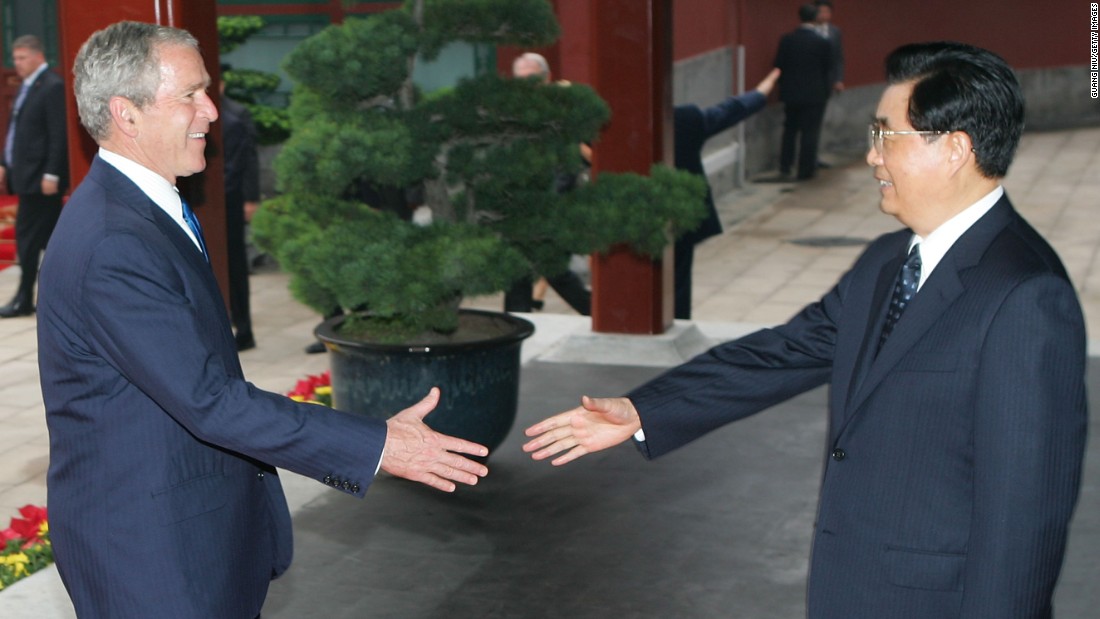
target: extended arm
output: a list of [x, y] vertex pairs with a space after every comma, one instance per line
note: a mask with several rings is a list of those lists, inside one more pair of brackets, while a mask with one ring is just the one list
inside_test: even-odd
[[488, 453], [483, 446], [441, 435], [429, 429], [422, 421], [438, 401], [438, 390], [433, 390], [426, 399], [393, 417], [388, 424], [366, 417], [293, 401], [282, 395], [259, 390], [244, 380], [235, 364], [228, 366], [213, 341], [225, 335], [206, 323], [202, 304], [221, 301], [197, 299], [184, 293], [197, 282], [185, 279], [165, 255], [130, 235], [113, 235], [106, 240], [114, 249], [97, 253], [87, 271], [81, 292], [89, 329], [87, 336], [105, 360], [119, 370], [120, 377], [146, 394], [157, 406], [199, 439], [318, 480], [332, 476], [348, 480], [353, 494], [362, 496], [373, 479], [385, 446], [382, 467], [392, 473], [446, 491], [454, 491], [454, 483], [475, 483], [488, 469], [453, 452], [482, 456]]
[[773, 68], [763, 80], [752, 90], [742, 95], [729, 97], [720, 103], [702, 110], [704, 140], [735, 125], [750, 116], [763, 109], [768, 95], [774, 87], [781, 71], [777, 68]]
[[626, 398], [592, 398], [583, 395], [580, 406], [551, 417], [528, 428], [524, 433], [533, 439], [523, 445], [524, 452], [532, 452], [534, 460], [541, 460], [565, 452], [551, 462], [554, 466], [560, 466], [587, 454], [620, 444], [630, 439], [641, 427], [640, 419], [630, 400]]

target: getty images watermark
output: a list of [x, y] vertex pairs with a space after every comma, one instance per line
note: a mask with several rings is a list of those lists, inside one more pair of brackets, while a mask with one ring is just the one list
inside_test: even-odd
[[1090, 5], [1090, 92], [1091, 98], [1096, 99], [1100, 96], [1100, 31], [1100, 3], [1092, 2]]

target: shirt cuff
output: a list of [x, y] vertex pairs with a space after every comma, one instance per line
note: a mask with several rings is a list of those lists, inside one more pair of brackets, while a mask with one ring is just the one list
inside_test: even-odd
[[50, 174], [44, 174], [43, 176], [43, 180], [57, 182], [59, 182], [60, 178], [58, 175]]

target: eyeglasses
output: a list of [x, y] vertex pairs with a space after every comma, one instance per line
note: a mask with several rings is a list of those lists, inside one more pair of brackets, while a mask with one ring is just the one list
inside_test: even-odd
[[877, 123], [873, 122], [868, 125], [868, 146], [873, 148], [877, 151], [881, 152], [885, 137], [893, 135], [942, 135], [951, 133], [951, 131], [929, 130], [885, 130]]

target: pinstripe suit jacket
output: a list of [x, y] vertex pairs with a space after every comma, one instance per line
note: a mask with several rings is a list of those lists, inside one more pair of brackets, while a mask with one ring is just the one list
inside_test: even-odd
[[1077, 296], [1056, 254], [1003, 198], [956, 242], [922, 287], [878, 355], [875, 350], [885, 310], [911, 234], [907, 229], [877, 238], [827, 295], [785, 324], [719, 346], [628, 394], [640, 413], [646, 436], [643, 452], [654, 458], [717, 428], [828, 381], [830, 426], [808, 581], [808, 612], [810, 619], [1049, 618], [1052, 593], [1062, 562], [1068, 525], [1078, 494], [1087, 420], [1084, 383], [1085, 333]]
[[345, 491], [361, 497], [371, 482], [385, 438], [384, 424], [364, 417], [348, 415], [259, 390], [244, 380], [224, 303], [209, 266], [185, 232], [128, 179], [98, 157], [61, 217], [42, 268], [38, 315], [39, 361], [50, 443], [48, 490], [52, 540], [60, 573], [80, 618], [249, 618], [259, 614], [270, 580], [288, 567], [292, 550], [289, 512], [274, 465], [318, 479], [348, 480]]

